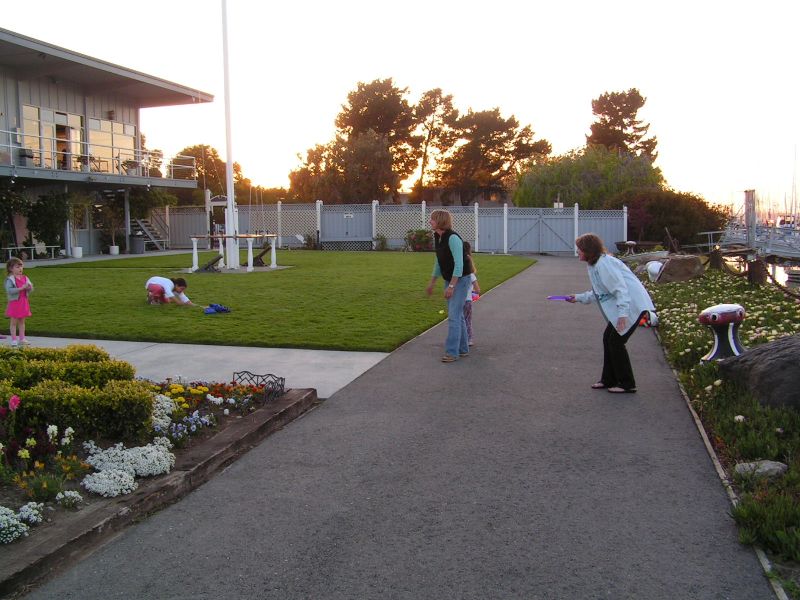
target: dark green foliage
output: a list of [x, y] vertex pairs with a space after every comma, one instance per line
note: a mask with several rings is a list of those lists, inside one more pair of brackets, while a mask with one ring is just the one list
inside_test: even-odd
[[58, 194], [52, 192], [39, 198], [37, 202], [33, 203], [30, 207], [27, 214], [28, 219], [27, 226], [32, 236], [48, 245], [63, 245], [63, 240], [65, 224], [69, 217], [68, 194]]
[[660, 169], [654, 167], [649, 159], [610, 151], [602, 146], [592, 146], [544, 161], [536, 162], [522, 169], [518, 178], [518, 183], [513, 199], [515, 206], [551, 207], [558, 198], [568, 207], [577, 202], [582, 210], [602, 209], [606, 203], [631, 189], [646, 189], [659, 190], [665, 184]]
[[789, 494], [774, 494], [758, 499], [746, 495], [732, 511], [732, 516], [740, 528], [740, 542], [747, 544], [763, 544], [773, 553], [779, 557], [787, 560], [800, 561], [800, 503], [797, 498]]
[[406, 233], [406, 245], [409, 250], [417, 252], [433, 251], [433, 239], [431, 230], [423, 229], [411, 230]]
[[657, 156], [655, 149], [657, 144], [657, 139], [653, 137], [645, 139], [650, 126], [637, 119], [638, 112], [644, 105], [646, 100], [635, 87], [625, 92], [607, 92], [592, 101], [593, 114], [597, 117], [597, 121], [591, 125], [591, 135], [587, 136], [587, 145], [600, 145], [612, 151], [631, 155], [644, 157], [651, 161], [655, 160]]
[[685, 245], [699, 242], [698, 232], [723, 230], [729, 217], [724, 209], [708, 204], [701, 198], [690, 193], [685, 193], [669, 190], [651, 189], [627, 189], [605, 202], [605, 208], [619, 209], [628, 206], [629, 239], [657, 241], [663, 240], [667, 248], [665, 227], [669, 229], [670, 236]]

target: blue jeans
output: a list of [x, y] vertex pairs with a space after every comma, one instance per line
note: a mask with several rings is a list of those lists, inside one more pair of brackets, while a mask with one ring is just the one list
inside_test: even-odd
[[456, 357], [460, 354], [465, 354], [469, 352], [467, 327], [464, 315], [463, 307], [470, 289], [471, 285], [469, 276], [459, 278], [451, 296], [448, 300], [448, 332], [445, 344], [445, 354]]

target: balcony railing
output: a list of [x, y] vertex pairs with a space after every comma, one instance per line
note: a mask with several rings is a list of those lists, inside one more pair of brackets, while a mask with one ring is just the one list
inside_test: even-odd
[[[0, 166], [15, 166], [62, 171], [96, 173], [127, 176], [148, 177], [161, 157], [146, 151], [135, 150], [128, 148], [23, 134], [19, 132], [0, 130]], [[195, 179], [195, 157], [179, 155], [161, 165], [165, 177], [172, 179]]]

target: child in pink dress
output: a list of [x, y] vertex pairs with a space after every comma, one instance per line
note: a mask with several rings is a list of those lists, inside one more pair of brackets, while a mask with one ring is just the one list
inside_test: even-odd
[[[22, 259], [14, 257], [9, 260], [6, 265], [7, 275], [4, 285], [8, 300], [6, 315], [10, 320], [11, 347], [30, 344], [25, 338], [25, 319], [31, 315], [28, 294], [34, 289], [30, 280], [23, 272], [24, 267]], [[17, 339], [17, 332], [19, 332], [19, 343]]]

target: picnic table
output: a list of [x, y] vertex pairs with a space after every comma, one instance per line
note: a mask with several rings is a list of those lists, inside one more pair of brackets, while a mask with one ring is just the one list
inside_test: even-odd
[[[199, 270], [198, 252], [197, 243], [200, 239], [217, 240], [219, 253], [221, 257], [218, 265], [220, 269], [225, 269], [225, 256], [223, 240], [232, 238], [238, 240], [243, 239], [247, 242], [248, 253], [247, 272], [251, 272], [254, 270], [253, 261], [253, 242], [257, 239], [267, 239], [271, 240], [271, 261], [270, 268], [277, 268], [275, 241], [278, 235], [266, 233], [257, 233], [255, 234], [240, 234], [236, 235], [214, 234], [198, 234], [191, 236], [193, 247], [193, 263], [191, 271], [195, 272]], [[230, 257], [229, 255], [228, 260], [229, 268], [235, 269], [238, 268], [238, 257]]]

